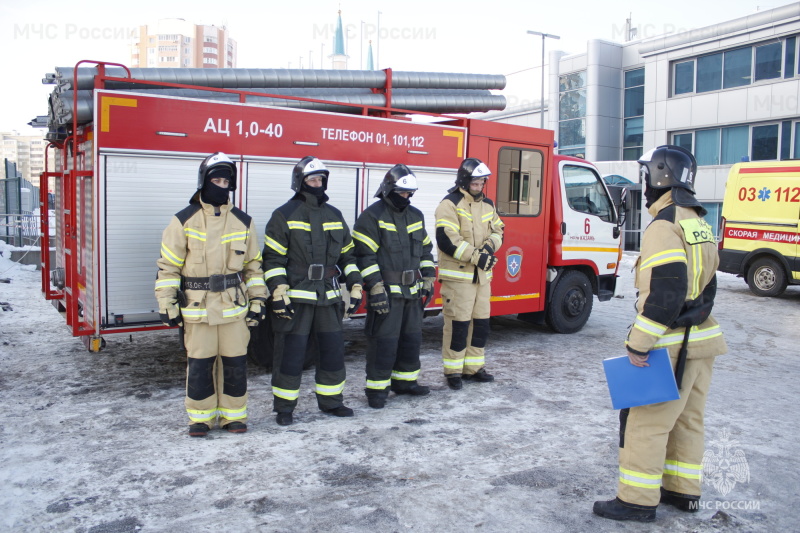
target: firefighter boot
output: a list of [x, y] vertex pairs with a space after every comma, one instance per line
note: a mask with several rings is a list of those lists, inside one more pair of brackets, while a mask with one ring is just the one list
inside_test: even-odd
[[189, 435], [192, 437], [206, 437], [210, 428], [207, 424], [203, 423], [194, 423], [189, 426]]
[[386, 398], [378, 396], [367, 396], [368, 402], [369, 407], [376, 409], [380, 409], [385, 408]]
[[461, 390], [463, 386], [462, 380], [462, 376], [458, 375], [447, 375], [446, 378], [447, 378], [448, 386], [453, 390]]
[[470, 375], [468, 374], [461, 375], [464, 380], [483, 383], [486, 383], [494, 381], [494, 376], [486, 372], [485, 368], [481, 368], [475, 373]]
[[237, 421], [233, 421], [222, 428], [231, 433], [243, 433], [247, 431], [247, 426], [245, 423]]
[[662, 503], [673, 506], [680, 510], [685, 512], [694, 513], [699, 510], [699, 496], [689, 495], [679, 493], [667, 490], [661, 487], [661, 492], [660, 503]]
[[401, 395], [424, 396], [430, 394], [430, 387], [420, 385], [415, 381], [410, 384], [410, 386], [404, 387], [397, 386], [393, 384], [390, 389], [396, 394]]
[[276, 416], [276, 421], [278, 425], [285, 426], [290, 426], [293, 422], [293, 416], [292, 412], [278, 412]]
[[615, 499], [607, 501], [595, 501], [593, 508], [593, 513], [604, 518], [621, 521], [628, 520], [643, 522], [650, 522], [655, 520], [656, 516], [656, 506], [647, 506], [632, 504], [623, 501], [616, 497]]
[[324, 413], [330, 414], [337, 417], [350, 417], [354, 416], [353, 410], [343, 405], [334, 408], [322, 409]]

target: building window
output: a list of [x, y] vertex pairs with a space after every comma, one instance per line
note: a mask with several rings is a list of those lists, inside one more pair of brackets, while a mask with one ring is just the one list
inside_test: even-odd
[[723, 54], [720, 53], [701, 57], [697, 59], [697, 92], [705, 92], [719, 90], [722, 86], [722, 70]]
[[751, 75], [752, 67], [752, 48], [749, 47], [740, 49], [724, 52], [723, 77], [723, 89], [738, 87], [750, 84], [752, 79]]
[[643, 151], [644, 93], [644, 85], [645, 77], [644, 68], [624, 72], [624, 101], [623, 110], [624, 114], [623, 135], [623, 160], [638, 160]]
[[[722, 128], [713, 128], [672, 134], [672, 142], [693, 152], [699, 166], [718, 165], [728, 165], [750, 160], [754, 161], [765, 160], [785, 160], [792, 156], [796, 158], [800, 157], [800, 142], [797, 137], [800, 133], [800, 122], [785, 121], [780, 124], [741, 125]], [[791, 139], [794, 131], [794, 140]]]
[[787, 39], [786, 38], [785, 57], [784, 61], [785, 67], [784, 77], [789, 78], [794, 77], [795, 73], [796, 40], [795, 36]]
[[[673, 96], [691, 93], [699, 93], [746, 86], [755, 82], [794, 76], [796, 69], [796, 35], [780, 41], [774, 41], [755, 46], [750, 46], [702, 56], [692, 59], [676, 61], [672, 66], [673, 80]], [[784, 51], [784, 41], [786, 46]]]
[[751, 156], [751, 160], [755, 161], [760, 160], [778, 160], [778, 124], [772, 124], [770, 125], [752, 127]]
[[559, 76], [559, 130], [558, 141], [560, 154], [577, 155], [585, 155], [585, 146], [586, 142], [585, 134], [586, 98], [586, 72], [583, 71]]
[[719, 165], [720, 129], [698, 130], [695, 135], [695, 155], [698, 165]]
[[721, 133], [721, 156], [720, 160], [721, 164], [734, 164], [740, 162], [743, 158], [747, 157], [748, 151], [749, 126], [739, 126], [737, 127], [722, 128]]
[[694, 92], [694, 60], [678, 63], [675, 66], [675, 79], [674, 94], [682, 94]]
[[693, 143], [693, 133], [686, 133], [684, 134], [675, 134], [673, 137], [673, 144], [685, 149], [694, 154]]
[[755, 81], [779, 78], [781, 77], [781, 63], [782, 47], [780, 41], [766, 45], [755, 47]]
[[217, 59], [215, 58], [203, 58], [203, 63], [206, 64], [211, 64], [216, 65], [217, 63]]

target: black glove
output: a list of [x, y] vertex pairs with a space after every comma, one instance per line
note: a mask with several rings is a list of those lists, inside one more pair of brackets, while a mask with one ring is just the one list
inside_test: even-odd
[[181, 314], [176, 300], [169, 298], [158, 298], [159, 308], [159, 315], [161, 320], [165, 325], [173, 327], [183, 325]]
[[360, 305], [363, 299], [363, 292], [361, 284], [354, 284], [349, 292], [350, 296], [350, 300], [349, 305], [345, 312], [345, 318], [356, 312]]
[[476, 265], [483, 270], [488, 271], [492, 270], [492, 269], [498, 260], [496, 256], [485, 252], [480, 252], [477, 258]]
[[250, 308], [245, 318], [248, 327], [256, 327], [266, 319], [266, 298], [257, 297], [250, 300]]
[[493, 246], [490, 242], [487, 241], [483, 246], [482, 245], [481, 251], [493, 255], [495, 254], [495, 250]]
[[389, 301], [384, 286], [383, 282], [377, 282], [372, 288], [369, 293], [368, 304], [369, 308], [379, 314], [385, 314], [389, 312]]
[[273, 312], [278, 317], [284, 319], [291, 320], [294, 314], [294, 310], [291, 301], [286, 292], [290, 286], [283, 284], [277, 286], [273, 292], [271, 306]]
[[421, 303], [423, 310], [428, 304], [433, 296], [433, 285], [435, 278], [429, 277], [425, 277], [422, 281], [422, 286], [420, 292]]

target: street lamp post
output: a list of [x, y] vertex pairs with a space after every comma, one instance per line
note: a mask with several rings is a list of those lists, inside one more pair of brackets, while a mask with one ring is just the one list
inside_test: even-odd
[[561, 36], [528, 30], [527, 33], [533, 35], [538, 35], [542, 37], [542, 62], [541, 66], [542, 70], [541, 75], [541, 93], [540, 116], [540, 128], [543, 129], [544, 127], [544, 77], [545, 51], [545, 38], [560, 39]]

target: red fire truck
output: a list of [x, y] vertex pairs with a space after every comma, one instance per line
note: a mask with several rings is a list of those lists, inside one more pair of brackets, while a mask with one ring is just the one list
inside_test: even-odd
[[[517, 315], [524, 320], [544, 320], [555, 332], [572, 333], [582, 328], [591, 313], [594, 294], [601, 302], [612, 298], [621, 251], [618, 210], [594, 166], [584, 160], [553, 154], [553, 131], [452, 116], [435, 116], [432, 122], [414, 122], [401, 110], [385, 107], [360, 106], [359, 115], [251, 104], [248, 90], [217, 90], [238, 95], [240, 103], [147, 94], [143, 91], [103, 89], [108, 81], [146, 86], [148, 81], [108, 76], [100, 63], [94, 81], [92, 122], [68, 126], [65, 138], [50, 141], [57, 154], [57, 169], [42, 174], [42, 214], [55, 209], [56, 229], [49, 238], [46, 215], [42, 219], [42, 250], [55, 246], [55, 265], [49, 264], [49, 254], [43, 252], [42, 291], [64, 314], [74, 336], [82, 336], [89, 350], [98, 351], [104, 344], [102, 335], [162, 329], [153, 290], [161, 233], [172, 215], [186, 206], [195, 189], [198, 164], [207, 154], [222, 150], [238, 163], [240, 181], [233, 201], [263, 226], [274, 209], [290, 198], [290, 171], [298, 159], [310, 154], [322, 159], [331, 172], [328, 191], [331, 204], [342, 210], [350, 226], [371, 201], [387, 169], [402, 162], [415, 171], [420, 187], [412, 202], [425, 213], [428, 234], [435, 236], [434, 210], [455, 180], [456, 169], [465, 157], [480, 157], [494, 172], [486, 188], [505, 224], [505, 243], [499, 251], [492, 289], [492, 315]], [[435, 314], [442, 307], [437, 293], [426, 314]], [[55, 192], [55, 206], [47, 206], [47, 189]], [[391, 95], [389, 71], [384, 92]], [[157, 83], [175, 88], [185, 85]]]

